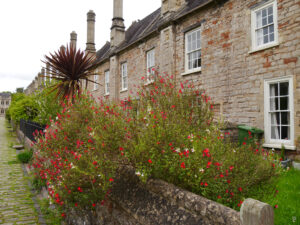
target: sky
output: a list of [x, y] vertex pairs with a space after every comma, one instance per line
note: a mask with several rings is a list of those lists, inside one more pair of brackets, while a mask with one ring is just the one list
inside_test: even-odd
[[[86, 19], [86, 15], [89, 10], [93, 10], [96, 14], [95, 37], [96, 49], [99, 50], [110, 38], [110, 28], [112, 23], [113, 9], [113, 0], [12, 0], [0, 0], [0, 92], [5, 91], [15, 92], [16, 88], [22, 87], [26, 88], [40, 71], [43, 65], [42, 61], [46, 55], [59, 49], [60, 45], [66, 45], [70, 40], [70, 33], [74, 30], [77, 34], [77, 45], [81, 50], [85, 50], [87, 24]], [[123, 15], [126, 29], [136, 20], [141, 19], [160, 7], [161, 0], [123, 0]]]

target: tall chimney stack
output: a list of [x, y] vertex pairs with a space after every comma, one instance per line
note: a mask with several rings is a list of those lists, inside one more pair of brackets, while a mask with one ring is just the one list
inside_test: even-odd
[[87, 36], [86, 51], [91, 52], [96, 52], [95, 45], [95, 14], [91, 9], [87, 14]]
[[113, 15], [111, 31], [111, 47], [116, 47], [122, 42], [125, 40], [125, 29], [123, 15], [123, 0], [114, 0], [113, 7]]
[[74, 48], [76, 48], [77, 42], [77, 33], [74, 31], [73, 30], [70, 34], [70, 45]]
[[169, 15], [171, 13], [176, 11], [180, 8], [185, 4], [186, 4], [186, 0], [162, 0], [161, 10], [161, 14], [162, 16]]

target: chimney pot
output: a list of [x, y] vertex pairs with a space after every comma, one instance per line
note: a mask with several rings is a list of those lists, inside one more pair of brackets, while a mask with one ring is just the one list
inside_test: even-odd
[[73, 30], [70, 34], [70, 42], [71, 46], [75, 48], [76, 50], [77, 40], [77, 33], [74, 31]]
[[95, 52], [96, 51], [95, 46], [95, 14], [91, 9], [87, 14], [87, 36], [86, 51], [93, 52]]

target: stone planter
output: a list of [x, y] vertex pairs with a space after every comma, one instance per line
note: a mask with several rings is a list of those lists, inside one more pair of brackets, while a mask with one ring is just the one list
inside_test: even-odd
[[294, 168], [294, 169], [299, 170], [300, 170], [300, 162], [297, 162], [293, 161], [292, 164]]

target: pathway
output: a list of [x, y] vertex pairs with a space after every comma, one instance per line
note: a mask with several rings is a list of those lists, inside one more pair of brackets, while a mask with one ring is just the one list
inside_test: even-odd
[[0, 117], [0, 224], [5, 225], [24, 224], [22, 225], [38, 224], [38, 217], [36, 211], [34, 207], [34, 203], [31, 197], [31, 193], [28, 187], [28, 181], [24, 178], [22, 169], [21, 164], [17, 163], [16, 158], [16, 151], [8, 146], [14, 142], [15, 144], [15, 138], [11, 137], [9, 133], [6, 128], [5, 117]]

